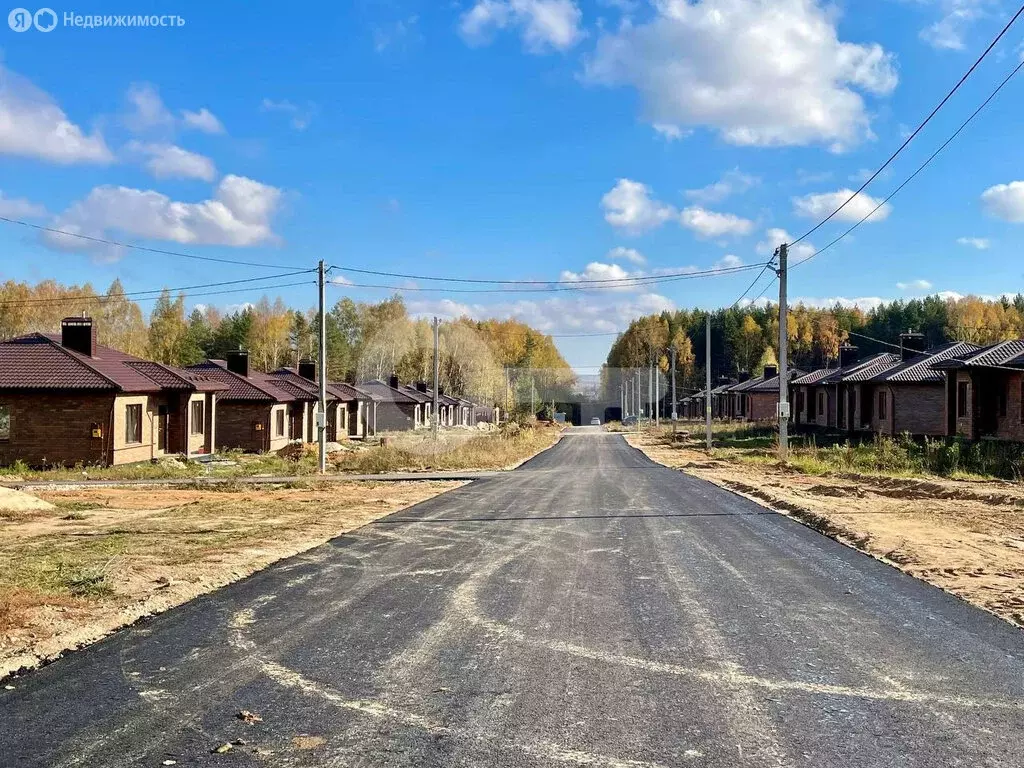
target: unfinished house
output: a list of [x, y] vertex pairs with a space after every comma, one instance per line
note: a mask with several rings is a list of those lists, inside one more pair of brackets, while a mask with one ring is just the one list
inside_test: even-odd
[[97, 343], [97, 329], [90, 317], [63, 319], [60, 334], [33, 333], [0, 343], [0, 465], [20, 460], [30, 465], [111, 465], [145, 461], [173, 455], [193, 456], [212, 453], [215, 445], [215, 416], [218, 405], [217, 396], [226, 387], [200, 374], [142, 359]]
[[1024, 441], [1024, 340], [1009, 340], [979, 348], [933, 363], [932, 368], [945, 377], [945, 414], [946, 434], [974, 440], [987, 439], [1014, 441]]
[[728, 386], [726, 392], [727, 402], [726, 411], [728, 419], [743, 421], [750, 420], [750, 410], [751, 402], [749, 394], [752, 388], [764, 382], [767, 374], [770, 372], [772, 376], [777, 376], [777, 368], [772, 366], [765, 366], [765, 375], [751, 378], [746, 374], [741, 374], [739, 383]]
[[228, 386], [219, 399], [217, 411], [217, 444], [219, 448], [259, 452], [278, 451], [293, 440], [301, 440], [308, 434], [310, 417], [309, 403], [318, 399], [305, 388], [283, 378], [250, 370], [248, 353], [240, 351], [230, 353], [225, 360], [208, 360], [187, 369]]
[[[769, 421], [778, 419], [778, 413], [780, 378], [777, 366], [770, 365], [765, 367], [763, 376], [754, 384], [742, 391], [746, 401], [746, 412], [744, 418], [749, 421]], [[807, 374], [803, 371], [792, 367], [788, 372], [788, 383]]]
[[794, 380], [791, 386], [793, 424], [821, 428], [833, 428], [849, 431], [853, 431], [856, 420], [850, 416], [858, 414], [861, 383], [898, 364], [901, 360], [901, 356], [890, 353], [882, 353], [860, 360], [858, 347], [844, 344], [840, 349], [839, 367], [821, 369]]
[[416, 397], [397, 387], [400, 383], [397, 377], [392, 376], [389, 384], [379, 380], [373, 380], [356, 385], [357, 389], [366, 392], [376, 400], [376, 429], [378, 433], [388, 431], [404, 431], [422, 428], [428, 424], [424, 419], [422, 396]]
[[[328, 382], [326, 386], [327, 416], [327, 440], [334, 442], [350, 438], [360, 438], [374, 434], [374, 400], [368, 393], [358, 391], [350, 385], [338, 382]], [[300, 361], [297, 368], [282, 368], [271, 374], [315, 399], [311, 401], [304, 401], [303, 432], [295, 437], [307, 442], [315, 442], [318, 438], [316, 415], [319, 404], [319, 387], [315, 361]]]
[[920, 354], [905, 345], [901, 362], [877, 375], [862, 384], [859, 419], [862, 425], [877, 434], [892, 436], [907, 433], [918, 436], [945, 436], [948, 429], [946, 417], [946, 373], [931, 367], [948, 359], [968, 354], [980, 348], [976, 345], [965, 342], [950, 342]]

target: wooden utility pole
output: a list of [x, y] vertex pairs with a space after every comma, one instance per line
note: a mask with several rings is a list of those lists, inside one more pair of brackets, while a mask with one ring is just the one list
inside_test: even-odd
[[788, 456], [788, 425], [789, 413], [788, 390], [788, 305], [787, 288], [788, 266], [788, 245], [784, 243], [778, 247], [779, 268], [777, 272], [779, 279], [779, 395], [778, 413], [779, 435], [779, 459], [785, 461]]
[[432, 397], [433, 419], [433, 437], [435, 444], [438, 440], [439, 420], [439, 398], [438, 394], [439, 380], [439, 321], [437, 317], [433, 317], [433, 388]]
[[325, 307], [326, 303], [325, 278], [325, 261], [320, 260], [318, 266], [319, 310], [319, 370], [318, 375], [319, 393], [318, 411], [316, 418], [316, 424], [318, 432], [318, 470], [320, 474], [326, 473], [326, 436], [327, 420], [326, 397], [327, 368], [326, 363], [326, 328]]
[[712, 421], [711, 398], [711, 384], [712, 380], [711, 367], [711, 315], [709, 311], [706, 320], [706, 378], [705, 401], [706, 440], [708, 452], [712, 451]]

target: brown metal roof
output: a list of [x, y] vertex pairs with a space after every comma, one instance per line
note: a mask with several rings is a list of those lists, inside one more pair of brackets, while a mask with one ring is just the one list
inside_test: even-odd
[[916, 356], [885, 371], [874, 377], [871, 381], [893, 383], [939, 383], [945, 380], [944, 374], [932, 368], [933, 364], [961, 355], [967, 354], [980, 349], [977, 345], [965, 342], [949, 342], [924, 353]]
[[939, 370], [961, 368], [988, 367], [1003, 368], [1024, 368], [1024, 339], [1019, 339], [999, 342], [963, 353], [933, 364], [933, 368]]
[[219, 389], [214, 383], [191, 376], [184, 370], [139, 358], [104, 345], [96, 345], [91, 357], [62, 346], [59, 335], [34, 333], [0, 343], [0, 389], [42, 389], [111, 391], [131, 393], [154, 392], [163, 390], [180, 391], [215, 391]]
[[222, 360], [209, 360], [189, 367], [186, 370], [227, 385], [227, 389], [220, 395], [220, 400], [229, 401], [261, 401], [285, 403], [316, 398], [289, 386], [281, 379], [276, 380], [270, 375], [258, 372], [250, 372], [250, 376], [246, 377], [228, 370], [226, 362]]
[[[779, 376], [777, 375], [768, 379], [764, 379], [748, 389], [746, 391], [759, 393], [777, 391], [779, 387]], [[802, 377], [807, 373], [799, 369], [794, 368], [786, 372], [791, 383], [795, 377]]]
[[367, 382], [363, 382], [357, 385], [359, 389], [364, 390], [373, 395], [378, 399], [385, 402], [390, 402], [410, 404], [419, 404], [419, 400], [414, 398], [402, 391], [391, 387], [387, 384], [379, 380], [374, 380]]

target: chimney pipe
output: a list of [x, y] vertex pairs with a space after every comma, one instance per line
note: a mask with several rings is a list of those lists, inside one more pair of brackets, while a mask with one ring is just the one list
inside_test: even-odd
[[317, 381], [317, 367], [315, 361], [307, 359], [299, 360], [298, 369], [298, 374], [303, 378], [313, 382]]
[[740, 371], [738, 378], [739, 384], [750, 380], [751, 376], [749, 372], [745, 371]]
[[393, 374], [389, 379], [389, 386], [394, 389], [398, 389], [400, 384], [398, 376]]
[[779, 373], [777, 365], [764, 365], [764, 379], [767, 380], [776, 377]]
[[89, 357], [94, 357], [97, 344], [97, 330], [91, 318], [84, 316], [82, 317], [72, 317], [64, 318], [61, 323], [61, 343], [63, 347]]
[[428, 390], [426, 382], [422, 381], [418, 381], [415, 386], [417, 391], [425, 394]]
[[924, 334], [912, 331], [908, 331], [900, 335], [901, 356], [902, 362], [925, 353], [926, 341]]
[[839, 367], [844, 368], [850, 365], [856, 364], [859, 360], [859, 349], [856, 345], [842, 344], [839, 349]]
[[228, 352], [226, 361], [228, 370], [244, 377], [248, 378], [250, 374], [248, 352], [243, 350]]

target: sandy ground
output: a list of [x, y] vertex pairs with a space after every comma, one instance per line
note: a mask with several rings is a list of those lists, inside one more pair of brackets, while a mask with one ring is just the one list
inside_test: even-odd
[[652, 435], [629, 434], [627, 440], [657, 462], [707, 480], [794, 517], [819, 530], [1018, 625], [1024, 627], [1024, 484], [997, 481], [988, 482], [845, 475], [809, 476], [778, 465], [752, 465], [712, 458], [693, 444], [674, 447], [666, 439]]
[[462, 484], [454, 482], [417, 481], [382, 483], [334, 483], [322, 489], [300, 488], [213, 490], [102, 488], [37, 494], [55, 508], [0, 511], [0, 677], [59, 657], [63, 652], [92, 642], [147, 615], [158, 613], [250, 574], [275, 561], [319, 545], [333, 537]]

